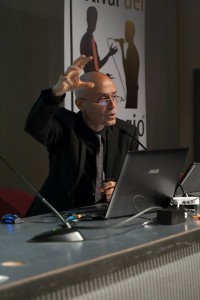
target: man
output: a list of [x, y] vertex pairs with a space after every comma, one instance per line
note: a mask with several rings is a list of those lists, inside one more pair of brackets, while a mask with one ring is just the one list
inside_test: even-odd
[[98, 71], [105, 65], [110, 57], [116, 54], [118, 50], [117, 47], [113, 47], [111, 43], [111, 45], [107, 54], [101, 59], [98, 52], [98, 48], [93, 35], [96, 28], [98, 13], [96, 8], [92, 6], [89, 6], [87, 10], [87, 30], [85, 34], [83, 36], [80, 43], [80, 53], [85, 55], [88, 56], [93, 56], [93, 60], [92, 60], [87, 64], [83, 67], [85, 72]]
[[135, 26], [133, 22], [131, 21], [126, 21], [125, 26], [125, 39], [128, 45], [127, 44], [126, 50], [126, 54], [125, 56], [124, 49], [124, 39], [122, 38], [119, 39], [119, 44], [121, 49], [123, 66], [124, 68], [126, 83], [126, 103], [125, 108], [137, 109], [138, 105], [138, 80], [140, 63], [139, 54], [136, 46], [134, 42], [135, 30]]
[[[43, 91], [31, 110], [27, 119], [25, 130], [31, 134], [34, 138], [47, 147], [49, 154], [49, 174], [40, 192], [57, 210], [62, 211], [77, 207], [95, 204], [97, 201], [95, 194], [97, 190], [101, 191], [103, 196], [100, 200], [109, 202], [126, 155], [127, 151], [137, 149], [138, 145], [137, 140], [137, 131], [136, 127], [126, 122], [116, 118], [117, 101], [122, 99], [116, 93], [116, 87], [113, 81], [105, 74], [98, 72], [90, 72], [85, 74], [80, 78], [80, 74], [83, 68], [88, 62], [92, 60], [92, 57], [80, 56], [67, 70], [65, 74], [60, 76], [58, 83], [51, 89]], [[96, 175], [97, 171], [96, 162], [96, 154], [99, 150], [97, 137], [97, 133], [101, 135], [103, 146], [103, 172], [106, 182], [102, 184], [101, 189], [96, 187]], [[63, 101], [65, 93], [75, 89], [76, 99], [76, 104], [80, 111], [75, 113], [59, 106]], [[33, 204], [28, 215], [42, 214], [48, 211], [46, 207], [36, 199]], [[133, 137], [131, 137], [125, 132], [129, 132]]]

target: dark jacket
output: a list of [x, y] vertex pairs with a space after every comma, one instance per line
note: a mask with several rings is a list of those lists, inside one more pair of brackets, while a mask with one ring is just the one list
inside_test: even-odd
[[[73, 208], [73, 194], [78, 182], [83, 174], [86, 156], [86, 145], [81, 136], [80, 121], [82, 117], [81, 112], [75, 113], [59, 106], [59, 104], [63, 99], [59, 97], [53, 97], [52, 90], [46, 90], [41, 93], [40, 98], [33, 106], [27, 119], [25, 130], [35, 138], [39, 142], [46, 146], [49, 153], [49, 174], [40, 191], [43, 197], [47, 199], [57, 210], [61, 211]], [[107, 127], [106, 134], [106, 161], [105, 178], [114, 178], [117, 182], [121, 168], [127, 152], [138, 149], [137, 136], [137, 127], [117, 118], [116, 124], [112, 126]], [[39, 214], [44, 213], [48, 211], [40, 201], [36, 200], [31, 208], [30, 215]], [[134, 138], [129, 136], [126, 132], [127, 130]], [[49, 104], [51, 103], [58, 103], [56, 104]]]

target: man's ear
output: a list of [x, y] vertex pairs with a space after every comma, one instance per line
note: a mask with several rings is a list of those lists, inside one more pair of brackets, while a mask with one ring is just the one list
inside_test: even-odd
[[76, 107], [77, 106], [78, 107], [80, 111], [82, 111], [83, 101], [78, 98], [75, 100]]

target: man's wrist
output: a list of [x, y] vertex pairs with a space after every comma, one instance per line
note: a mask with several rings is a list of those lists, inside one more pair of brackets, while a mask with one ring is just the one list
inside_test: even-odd
[[52, 88], [52, 92], [55, 98], [56, 97], [60, 97], [64, 95], [66, 93], [63, 93], [63, 91], [56, 88], [58, 87], [54, 86]]
[[44, 100], [46, 104], [51, 105], [57, 105], [62, 103], [65, 97], [65, 94], [63, 94], [60, 96], [56, 96], [53, 92], [52, 88], [47, 90], [46, 90], [44, 94]]

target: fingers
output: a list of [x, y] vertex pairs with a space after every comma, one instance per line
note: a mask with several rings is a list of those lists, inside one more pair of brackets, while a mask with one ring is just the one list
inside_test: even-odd
[[72, 64], [72, 66], [75, 66], [81, 69], [83, 69], [86, 64], [94, 58], [92, 56], [86, 57], [85, 55], [81, 55], [80, 57], [75, 60]]
[[110, 55], [115, 55], [113, 54], [117, 53], [118, 49], [117, 47], [113, 47], [113, 46], [111, 43], [110, 50]]
[[80, 73], [80, 69], [76, 67], [69, 67], [65, 73], [64, 76], [67, 83], [72, 84], [73, 84], [74, 80], [75, 80], [79, 79]]
[[64, 74], [66, 76], [74, 70], [76, 70], [80, 72], [88, 62], [92, 60], [93, 58], [92, 56], [86, 57], [85, 55], [81, 55], [83, 56], [78, 57], [66, 71]]
[[105, 192], [104, 193], [106, 197], [106, 199], [109, 203], [110, 198], [111, 199], [114, 189], [116, 185], [116, 182], [112, 181], [109, 181], [104, 183], [102, 189], [101, 187], [101, 192]]
[[94, 83], [92, 82], [85, 82], [81, 81], [79, 77], [80, 75], [80, 69], [75, 67], [70, 67], [70, 69], [66, 72], [64, 76], [63, 81], [65, 81], [65, 83], [69, 84], [69, 89], [78, 88], [92, 88], [94, 87]]
[[80, 75], [80, 70], [81, 72], [80, 68], [79, 68], [75, 66], [70, 66], [70, 68], [69, 66], [64, 74], [64, 76], [68, 76], [70, 73], [70, 76], [73, 76]]
[[76, 59], [72, 64], [72, 65], [68, 67], [66, 71], [60, 78], [59, 83], [54, 86], [53, 90], [55, 95], [60, 95], [68, 91], [70, 91], [74, 90], [78, 88], [90, 88], [94, 87], [94, 83], [90, 82], [82, 82], [80, 79], [80, 75], [81, 71], [87, 63], [93, 59], [93, 57], [91, 56], [87, 57], [84, 55], [82, 55]]
[[84, 82], [80, 81], [79, 84], [79, 88], [92, 88], [96, 85], [92, 82]]

